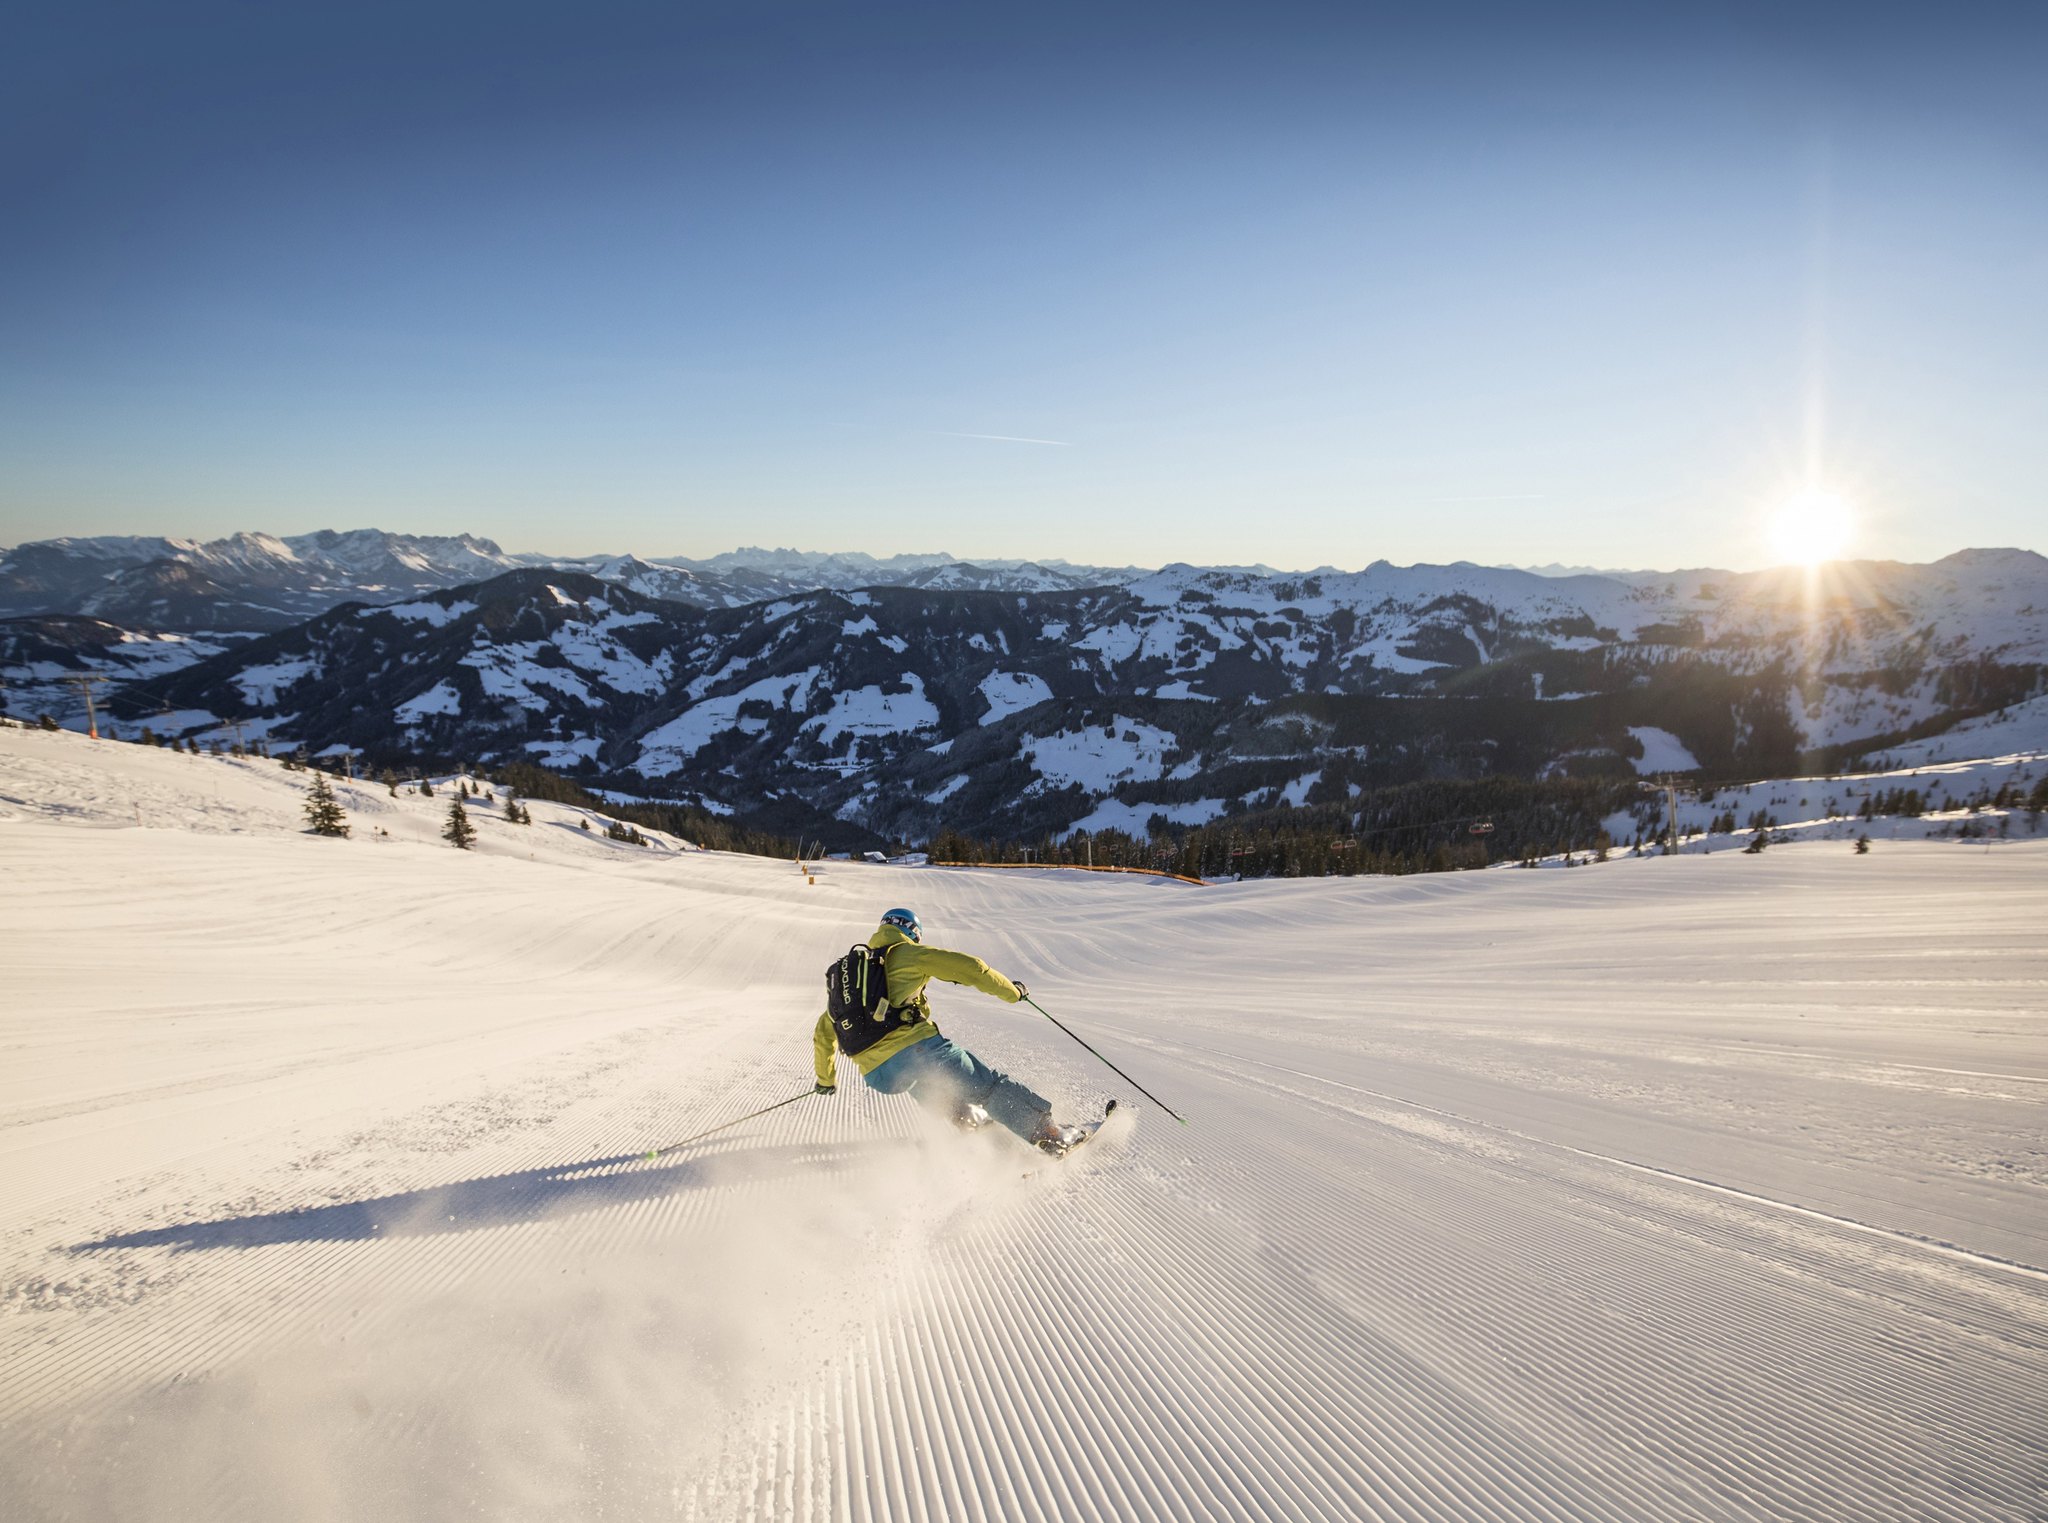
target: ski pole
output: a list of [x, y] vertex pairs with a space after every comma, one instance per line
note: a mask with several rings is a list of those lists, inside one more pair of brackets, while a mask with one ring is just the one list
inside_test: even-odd
[[650, 1160], [678, 1150], [705, 1137], [767, 1114], [802, 1099], [808, 1098], [816, 1091], [808, 1090], [801, 1093], [725, 1123], [710, 1128], [658, 1149], [649, 1150], [643, 1157]]
[[1027, 995], [1024, 1001], [1037, 1011], [1128, 1083], [1181, 1124], [1186, 1126], [1187, 1120], [1149, 1092], [1058, 1019], [1052, 1016]]

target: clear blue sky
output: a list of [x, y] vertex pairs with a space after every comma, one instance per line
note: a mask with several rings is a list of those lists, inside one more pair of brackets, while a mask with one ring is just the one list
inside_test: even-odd
[[362, 526], [485, 533], [516, 549], [706, 554], [744, 543], [1125, 561], [1361, 565], [1374, 559], [1750, 566], [1766, 560], [1757, 515], [1800, 480], [1818, 416], [1826, 472], [1863, 510], [1856, 552], [1921, 560], [1970, 544], [2042, 544], [2048, 463], [2048, 7], [1028, 4], [434, 5], [401, 6], [58, 5], [13, 14], [0, 85], [0, 544], [61, 533], [215, 533]]

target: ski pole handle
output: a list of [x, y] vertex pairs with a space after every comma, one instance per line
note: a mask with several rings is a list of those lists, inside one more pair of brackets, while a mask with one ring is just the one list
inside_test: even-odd
[[1182, 1125], [1188, 1124], [1185, 1118], [1154, 1096], [1134, 1079], [1119, 1068], [1071, 1029], [1047, 1012], [1026, 993], [1024, 1000], [1103, 1064]]

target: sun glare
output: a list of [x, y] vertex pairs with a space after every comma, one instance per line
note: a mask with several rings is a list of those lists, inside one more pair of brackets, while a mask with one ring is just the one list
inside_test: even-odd
[[1774, 551], [1785, 561], [1809, 566], [1837, 558], [1847, 545], [1853, 527], [1849, 505], [1836, 494], [1809, 490], [1790, 497], [1775, 511], [1770, 526], [1770, 538]]

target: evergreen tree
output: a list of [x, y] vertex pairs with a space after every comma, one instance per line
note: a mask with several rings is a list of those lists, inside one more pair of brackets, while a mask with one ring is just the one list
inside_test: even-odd
[[531, 816], [514, 793], [508, 792], [504, 801], [504, 812], [506, 820], [511, 823], [531, 824]]
[[476, 838], [476, 833], [463, 806], [461, 798], [451, 799], [451, 807], [441, 836], [459, 849], [469, 850]]
[[1867, 833], [1860, 833], [1856, 840], [1854, 848], [1856, 855], [1868, 854], [1870, 848], [1870, 837]]
[[315, 771], [304, 808], [310, 832], [318, 835], [334, 837], [347, 837], [352, 829], [346, 822], [345, 812], [332, 790], [325, 776]]
[[39, 715], [39, 728], [45, 731], [57, 731], [60, 727], [56, 721], [46, 712]]
[[421, 796], [430, 798], [435, 796], [430, 777], [422, 776], [419, 785], [419, 789]]
[[394, 771], [387, 766], [383, 771], [380, 779], [387, 788], [389, 795], [394, 798], [398, 796], [398, 780]]

